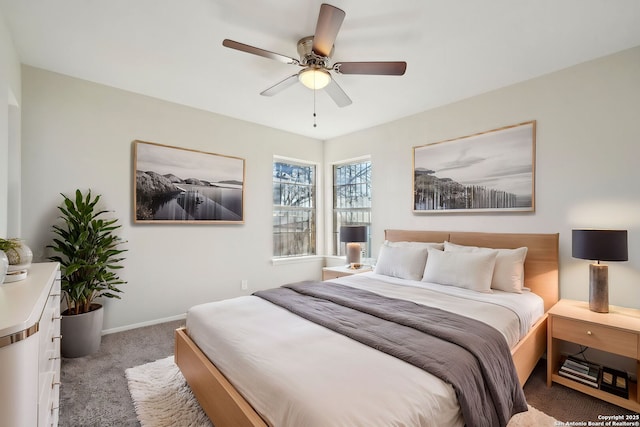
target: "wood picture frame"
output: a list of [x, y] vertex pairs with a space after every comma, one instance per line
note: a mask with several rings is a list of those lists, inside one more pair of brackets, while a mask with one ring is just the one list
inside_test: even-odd
[[535, 158], [536, 120], [458, 138], [413, 147], [413, 213], [510, 212], [535, 212]]
[[152, 223], [231, 224], [244, 224], [244, 198], [245, 160], [238, 157], [224, 155], [136, 140], [134, 144], [134, 223]]

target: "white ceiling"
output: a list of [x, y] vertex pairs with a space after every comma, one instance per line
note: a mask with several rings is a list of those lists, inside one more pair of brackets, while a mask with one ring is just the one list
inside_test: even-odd
[[335, 44], [334, 61], [407, 61], [405, 76], [337, 75], [336, 80], [354, 103], [341, 109], [323, 92], [316, 93], [317, 128], [313, 127], [314, 92], [297, 83], [274, 97], [259, 96], [260, 92], [300, 69], [296, 67], [223, 47], [224, 37], [296, 58], [296, 42], [314, 32], [321, 0], [0, 0], [0, 11], [10, 28], [21, 63], [323, 140], [363, 129], [531, 78], [621, 50], [640, 45], [640, 0], [331, 0], [331, 4], [347, 12]]

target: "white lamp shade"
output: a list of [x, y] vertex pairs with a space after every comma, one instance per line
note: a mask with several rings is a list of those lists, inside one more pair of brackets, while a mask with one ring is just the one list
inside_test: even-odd
[[313, 68], [308, 68], [299, 72], [298, 77], [300, 82], [305, 86], [310, 89], [314, 90], [321, 89], [327, 86], [331, 82], [331, 77], [329, 73], [325, 70]]

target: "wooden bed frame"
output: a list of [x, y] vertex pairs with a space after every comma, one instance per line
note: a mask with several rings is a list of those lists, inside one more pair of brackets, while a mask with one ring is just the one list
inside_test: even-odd
[[[520, 382], [524, 384], [538, 361], [546, 349], [547, 311], [558, 301], [559, 295], [558, 266], [558, 234], [520, 234], [403, 230], [385, 230], [385, 239], [391, 241], [441, 242], [446, 241], [462, 245], [512, 249], [524, 246], [528, 247], [525, 265], [525, 285], [544, 299], [545, 315], [534, 326], [531, 330], [511, 351]], [[175, 331], [175, 360], [204, 411], [216, 427], [242, 427], [246, 426], [259, 427], [267, 427], [266, 423], [260, 416], [189, 337], [185, 328], [181, 328]]]

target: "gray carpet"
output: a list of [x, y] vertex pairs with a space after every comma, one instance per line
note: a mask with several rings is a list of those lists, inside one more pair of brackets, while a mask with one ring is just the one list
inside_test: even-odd
[[125, 369], [166, 357], [174, 353], [173, 331], [184, 324], [184, 321], [176, 321], [103, 336], [100, 350], [95, 354], [81, 358], [63, 358], [61, 366], [60, 412], [59, 427], [82, 427], [139, 426], [124, 373]]
[[[127, 385], [125, 369], [166, 357], [173, 354], [173, 331], [184, 323], [177, 321], [137, 329], [104, 336], [98, 353], [82, 358], [62, 360], [60, 416], [59, 426], [64, 427], [80, 427], [139, 426]], [[633, 414], [633, 413], [558, 385], [546, 388], [545, 366], [542, 362], [535, 370], [524, 388], [528, 403], [534, 407], [562, 421], [597, 421], [599, 415]]]

